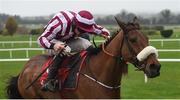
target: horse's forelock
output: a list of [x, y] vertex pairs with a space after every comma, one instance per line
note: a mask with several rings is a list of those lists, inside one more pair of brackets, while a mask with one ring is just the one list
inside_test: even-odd
[[140, 30], [140, 26], [139, 23], [130, 23], [130, 22], [126, 24], [126, 29], [127, 31], [134, 30]]

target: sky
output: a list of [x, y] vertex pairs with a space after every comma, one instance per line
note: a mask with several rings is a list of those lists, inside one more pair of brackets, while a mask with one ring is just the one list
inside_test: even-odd
[[180, 13], [180, 0], [0, 0], [0, 13], [4, 13], [12, 15], [19, 15], [24, 17], [27, 16], [40, 16], [49, 15], [58, 12], [62, 10], [67, 10], [74, 11], [87, 10], [91, 11], [94, 14], [116, 14], [123, 10], [125, 10], [129, 12], [138, 13], [157, 13], [163, 10], [164, 9], [169, 9], [173, 12], [177, 12]]

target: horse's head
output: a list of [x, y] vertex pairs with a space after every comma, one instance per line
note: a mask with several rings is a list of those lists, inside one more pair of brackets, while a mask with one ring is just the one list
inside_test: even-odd
[[140, 29], [140, 25], [136, 22], [135, 21], [137, 20], [135, 20], [131, 23], [127, 23], [122, 22], [116, 18], [115, 18], [117, 21], [121, 29], [122, 29], [121, 34], [123, 34], [123, 37], [121, 47], [121, 52], [122, 58], [126, 61], [131, 63], [140, 70], [143, 70], [145, 74], [146, 74], [148, 78], [153, 78], [160, 75], [160, 68], [161, 66], [157, 58], [158, 56], [157, 50], [153, 46], [149, 46], [148, 37], [147, 37], [142, 33], [141, 33], [139, 29]]

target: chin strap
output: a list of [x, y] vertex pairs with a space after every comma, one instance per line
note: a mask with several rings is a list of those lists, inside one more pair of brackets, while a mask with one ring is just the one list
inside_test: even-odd
[[147, 83], [148, 82], [148, 78], [146, 74], [144, 72], [144, 82]]

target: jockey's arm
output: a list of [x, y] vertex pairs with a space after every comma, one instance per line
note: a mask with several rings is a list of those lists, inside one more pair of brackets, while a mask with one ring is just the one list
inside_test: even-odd
[[[54, 49], [56, 51], [60, 50], [64, 48], [64, 44], [54, 43], [50, 41], [53, 40], [55, 38], [56, 38], [57, 35], [56, 35], [60, 30], [61, 32], [61, 26], [60, 28], [61, 24], [57, 24], [59, 23], [58, 20], [55, 19], [58, 17], [54, 16], [52, 20], [51, 18], [52, 22], [51, 20], [50, 22], [46, 27], [44, 31], [40, 37], [39, 36], [38, 41], [39, 45], [46, 49]], [[56, 31], [57, 30], [59, 31]]]
[[95, 33], [94, 31], [95, 34], [100, 36], [106, 39], [109, 39], [110, 37], [110, 32], [105, 28], [101, 26], [97, 25], [95, 25]]
[[110, 32], [105, 28], [103, 28], [101, 34], [100, 34], [103, 38], [108, 39], [110, 38]]

